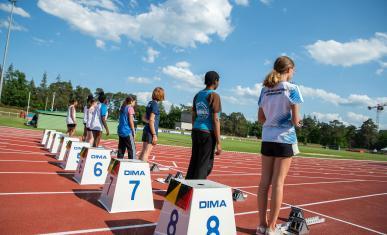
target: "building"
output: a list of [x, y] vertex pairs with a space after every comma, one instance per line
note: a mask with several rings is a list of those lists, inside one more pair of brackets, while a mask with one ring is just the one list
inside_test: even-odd
[[178, 130], [192, 130], [192, 113], [187, 111], [183, 111], [181, 114], [180, 122], [175, 122], [175, 129]]

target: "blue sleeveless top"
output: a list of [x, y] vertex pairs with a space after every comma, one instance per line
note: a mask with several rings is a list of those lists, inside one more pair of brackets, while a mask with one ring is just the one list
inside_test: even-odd
[[129, 106], [125, 106], [125, 107], [120, 109], [119, 116], [119, 124], [117, 130], [118, 135], [122, 137], [126, 137], [132, 134], [132, 132], [129, 123], [129, 116], [128, 118], [129, 112]]
[[193, 128], [196, 129], [208, 131], [212, 131], [213, 129], [213, 111], [211, 107], [210, 108], [209, 103], [207, 99], [210, 94], [216, 91], [212, 90], [202, 90], [197, 94], [195, 102], [196, 114], [196, 119], [195, 119]]

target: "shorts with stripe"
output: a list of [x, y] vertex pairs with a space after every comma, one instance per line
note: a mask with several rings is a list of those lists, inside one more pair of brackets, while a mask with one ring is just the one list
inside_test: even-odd
[[261, 153], [263, 155], [271, 157], [291, 157], [296, 155], [299, 153], [298, 146], [297, 144], [278, 143], [274, 142], [264, 142], [266, 141], [262, 142]]

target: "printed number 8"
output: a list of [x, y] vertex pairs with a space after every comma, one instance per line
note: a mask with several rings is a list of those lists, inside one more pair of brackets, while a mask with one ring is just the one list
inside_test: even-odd
[[[176, 226], [178, 222], [179, 217], [178, 212], [176, 209], [174, 209], [171, 214], [169, 223], [168, 224], [167, 231], [167, 235], [175, 235], [176, 231]], [[171, 229], [172, 227], [173, 231], [171, 233]]]
[[[207, 235], [211, 235], [213, 234], [217, 235], [221, 234], [219, 232], [219, 220], [217, 216], [211, 216], [207, 221]], [[213, 226], [211, 226], [212, 221], [213, 222], [216, 224]]]

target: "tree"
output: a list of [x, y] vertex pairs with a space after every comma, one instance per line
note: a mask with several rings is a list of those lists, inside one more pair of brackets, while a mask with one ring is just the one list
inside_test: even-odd
[[357, 128], [355, 126], [351, 125], [347, 127], [346, 126], [345, 140], [346, 138], [348, 148], [351, 148], [356, 146], [356, 140]]
[[249, 131], [248, 135], [250, 136], [254, 136], [258, 138], [261, 138], [262, 136], [262, 125], [257, 121], [253, 122], [255, 123], [248, 122], [249, 130]]
[[369, 119], [365, 121], [360, 128], [359, 135], [360, 133], [359, 144], [362, 146], [360, 147], [364, 147], [368, 149], [371, 149], [376, 147], [375, 145], [377, 141], [378, 135], [377, 129], [377, 125], [371, 120], [373, 119]]

